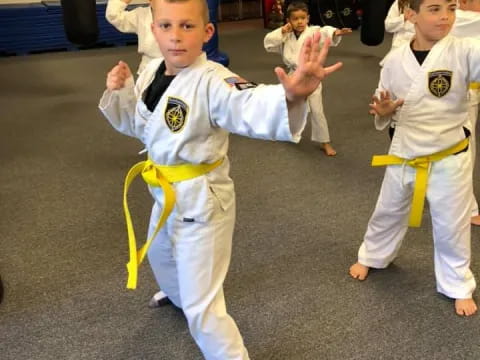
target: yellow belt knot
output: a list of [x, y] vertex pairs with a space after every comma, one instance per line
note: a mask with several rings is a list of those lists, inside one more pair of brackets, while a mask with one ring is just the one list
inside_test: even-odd
[[416, 169], [415, 178], [414, 191], [412, 201], [412, 206], [409, 218], [409, 227], [419, 227], [421, 223], [428, 181], [428, 174], [431, 163], [437, 161], [466, 149], [470, 140], [467, 138], [445, 150], [433, 154], [412, 159], [405, 159], [392, 155], [377, 155], [373, 156], [371, 166], [401, 165], [405, 164]]
[[[145, 257], [152, 242], [172, 211], [176, 201], [175, 191], [172, 183], [189, 180], [207, 173], [219, 166], [223, 162], [223, 158], [211, 164], [190, 164], [168, 165], [158, 165], [149, 159], [133, 165], [127, 174], [124, 185], [123, 204], [126, 221], [128, 237], [130, 259], [127, 265], [128, 274], [127, 289], [136, 289], [138, 274], [138, 269]], [[164, 204], [160, 218], [153, 233], [138, 251], [137, 248], [135, 234], [127, 200], [128, 191], [132, 182], [140, 173], [144, 181], [150, 186], [162, 188], [164, 197]]]

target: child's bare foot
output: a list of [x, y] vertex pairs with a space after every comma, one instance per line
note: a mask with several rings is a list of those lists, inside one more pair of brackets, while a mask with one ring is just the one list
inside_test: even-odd
[[455, 309], [457, 314], [461, 316], [470, 316], [476, 313], [477, 309], [477, 306], [475, 302], [472, 298], [468, 299], [456, 299], [455, 302]]
[[357, 262], [358, 263], [356, 263], [350, 267], [350, 275], [354, 278], [360, 280], [365, 280], [367, 276], [369, 271], [369, 267], [363, 265]]
[[471, 224], [473, 225], [480, 226], [480, 215], [475, 215], [477, 216], [472, 216], [471, 219]]
[[321, 147], [323, 151], [324, 151], [327, 156], [335, 156], [337, 154], [336, 150], [332, 147], [330, 143], [321, 143]]

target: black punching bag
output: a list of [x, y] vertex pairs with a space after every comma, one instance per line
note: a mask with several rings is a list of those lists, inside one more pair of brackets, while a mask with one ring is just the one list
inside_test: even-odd
[[365, 45], [374, 46], [381, 44], [384, 38], [384, 34], [385, 30], [384, 23], [391, 2], [388, 0], [364, 0], [361, 2], [363, 10], [361, 29], [361, 40]]
[[96, 14], [96, 0], [61, 0], [61, 2], [63, 13], [63, 20], [65, 32], [69, 41], [75, 44], [86, 46], [93, 45], [97, 40], [99, 32]]

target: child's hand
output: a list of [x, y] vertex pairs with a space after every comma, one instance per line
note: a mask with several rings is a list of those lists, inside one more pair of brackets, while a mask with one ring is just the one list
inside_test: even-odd
[[298, 65], [294, 73], [288, 76], [282, 68], [277, 67], [275, 71], [278, 78], [285, 90], [286, 97], [289, 102], [303, 101], [316, 89], [324, 78], [341, 67], [342, 63], [339, 62], [328, 67], [324, 67], [330, 44], [329, 38], [325, 41], [321, 50], [319, 45], [321, 36], [317, 31], [313, 36], [306, 39], [299, 54]]
[[376, 96], [372, 96], [373, 103], [369, 104], [370, 109], [369, 113], [373, 115], [377, 115], [382, 117], [387, 116], [394, 114], [399, 106], [403, 105], [404, 101], [403, 99], [399, 99], [395, 101], [392, 100], [388, 91], [382, 91], [380, 94], [380, 99]]
[[285, 24], [282, 28], [282, 34], [285, 34], [293, 31], [292, 27], [290, 23]]
[[111, 91], [116, 90], [122, 89], [125, 85], [127, 79], [132, 76], [132, 74], [127, 64], [123, 61], [119, 61], [119, 62], [107, 75], [106, 85], [107, 89]]
[[350, 28], [341, 28], [343, 29], [338, 29], [334, 32], [334, 36], [340, 36], [347, 35], [352, 33], [352, 29]]

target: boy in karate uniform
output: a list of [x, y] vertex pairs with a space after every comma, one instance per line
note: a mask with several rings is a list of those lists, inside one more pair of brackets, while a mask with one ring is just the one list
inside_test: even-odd
[[281, 85], [257, 85], [245, 81], [221, 65], [207, 60], [201, 46], [211, 38], [215, 29], [208, 19], [208, 10], [205, 0], [152, 0], [154, 21], [151, 28], [166, 60], [152, 60], [134, 85], [131, 73], [125, 63], [121, 62], [110, 71], [107, 77], [107, 88], [100, 102], [100, 108], [115, 129], [127, 135], [139, 138], [148, 150], [149, 160], [135, 165], [127, 176], [124, 203], [129, 224], [126, 190], [133, 179], [140, 172], [149, 186], [154, 200], [147, 243], [140, 251], [136, 251], [133, 228], [129, 225], [130, 256], [128, 288], [135, 288], [138, 267], [146, 253], [159, 286], [174, 304], [182, 309], [187, 319], [190, 332], [206, 359], [211, 360], [250, 359], [236, 324], [227, 312], [223, 292], [223, 283], [229, 266], [235, 215], [235, 201], [233, 184], [229, 174], [229, 162], [227, 156], [229, 132], [262, 139], [293, 141], [298, 142], [306, 121], [307, 111], [306, 98], [316, 89], [323, 78], [340, 67], [340, 62], [324, 69], [323, 64], [328, 50], [329, 40], [320, 51], [320, 33], [306, 40], [295, 72], [289, 75], [279, 68], [275, 69]]
[[472, 192], [471, 154], [468, 150], [468, 131], [465, 127], [468, 122], [468, 89], [471, 82], [480, 81], [480, 42], [473, 39], [460, 39], [448, 35], [455, 20], [456, 0], [409, 0], [408, 19], [415, 25], [416, 35], [412, 42], [393, 51], [387, 58], [381, 72], [379, 87], [371, 105], [371, 113], [375, 115], [375, 127], [381, 131], [395, 121], [395, 130], [388, 155], [375, 157], [371, 165], [378, 166], [388, 165], [376, 207], [368, 225], [364, 240], [358, 252], [358, 262], [350, 267], [350, 275], [362, 281], [367, 277], [369, 268], [386, 268], [396, 257], [409, 225], [420, 226], [425, 196], [429, 202], [433, 228], [435, 273], [437, 285], [437, 291], [455, 300], [456, 314], [470, 316], [478, 310], [472, 296], [476, 283], [470, 268], [470, 223]]
[[[264, 39], [264, 45], [267, 52], [280, 53], [282, 56], [284, 64], [288, 67], [289, 71], [293, 72], [297, 66], [299, 54], [301, 48], [304, 41], [314, 33], [320, 31], [323, 39], [332, 39], [332, 45], [335, 46], [340, 42], [342, 35], [352, 33], [350, 28], [338, 29], [331, 26], [308, 26], [309, 19], [308, 6], [302, 2], [293, 2], [288, 5], [286, 13], [287, 23], [283, 26], [267, 34]], [[328, 125], [323, 109], [322, 92], [322, 84], [316, 90], [308, 99], [308, 104], [310, 109], [309, 118], [311, 120], [312, 132], [312, 140], [320, 143], [323, 150], [329, 156], [337, 155], [335, 149], [331, 146]]]

